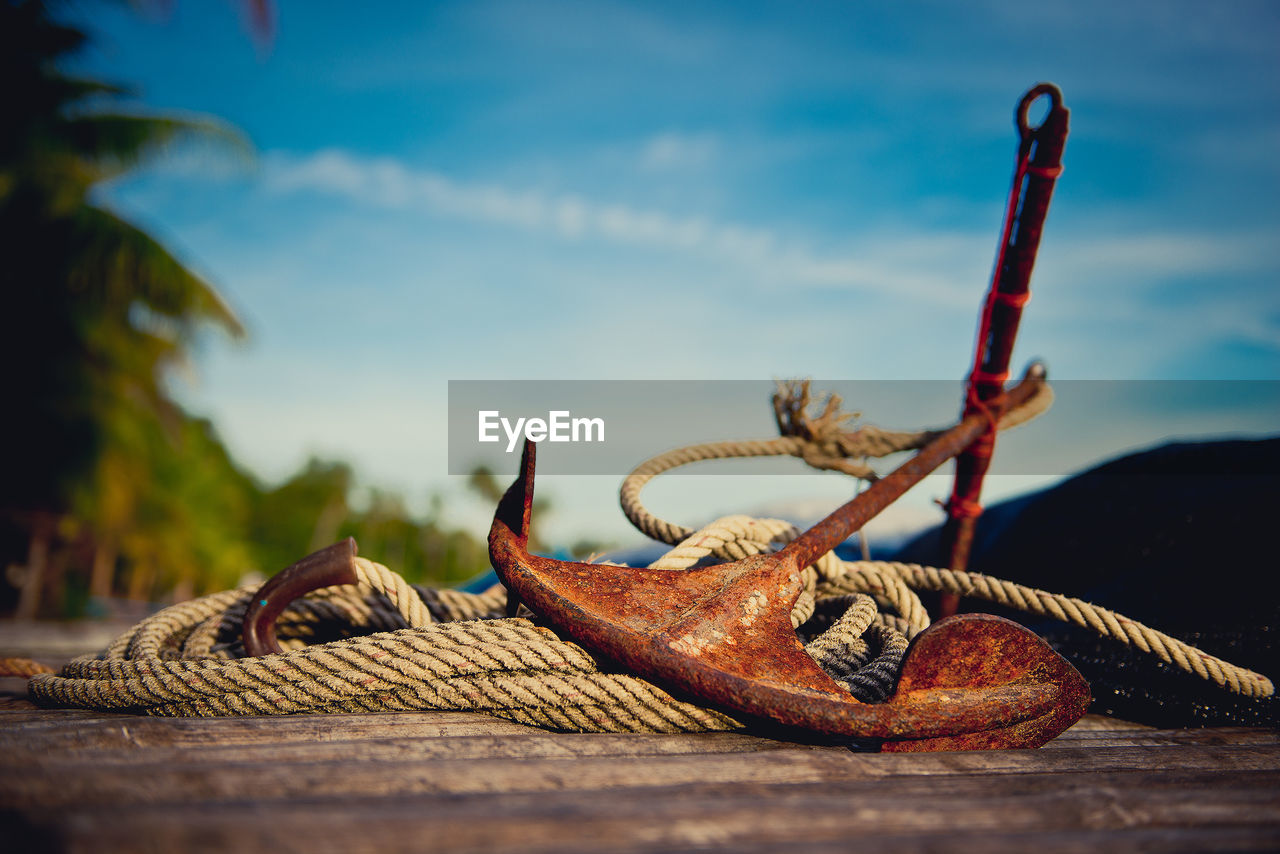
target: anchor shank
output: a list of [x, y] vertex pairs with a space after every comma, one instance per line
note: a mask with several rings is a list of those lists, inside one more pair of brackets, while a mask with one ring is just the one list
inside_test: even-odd
[[[867, 490], [836, 510], [796, 539], [777, 554], [781, 561], [794, 561], [797, 569], [808, 566], [850, 536], [938, 467], [963, 452], [989, 428], [989, 421], [985, 415], [979, 413], [970, 415], [925, 446], [912, 458], [891, 473], [875, 481]], [[1007, 408], [1017, 407], [1029, 399], [1042, 382], [1041, 375], [1028, 373], [1007, 395]]]

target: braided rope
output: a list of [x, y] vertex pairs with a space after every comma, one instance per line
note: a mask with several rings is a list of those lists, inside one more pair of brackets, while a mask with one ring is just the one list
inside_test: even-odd
[[897, 577], [913, 589], [947, 592], [983, 600], [1090, 629], [1099, 635], [1120, 641], [1238, 694], [1250, 697], [1269, 697], [1275, 692], [1271, 680], [1253, 671], [1231, 664], [1173, 637], [1112, 611], [1078, 599], [975, 573], [892, 562], [849, 562], [844, 577], [828, 580], [823, 586], [824, 592], [867, 592], [864, 577]]
[[356, 575], [360, 582], [379, 592], [388, 599], [402, 617], [407, 627], [416, 628], [428, 625], [433, 622], [432, 616], [425, 602], [403, 577], [382, 565], [357, 556], [354, 560]]
[[[244, 614], [256, 591], [248, 587], [215, 594], [164, 609], [117, 638], [101, 655], [77, 658], [56, 674], [36, 675], [29, 682], [30, 695], [40, 705], [139, 711], [162, 716], [246, 715], [344, 711], [469, 710], [554, 729], [599, 732], [679, 732], [731, 730], [741, 725], [724, 714], [679, 700], [641, 678], [604, 671], [585, 650], [522, 618], [502, 618], [507, 595], [501, 585], [479, 594], [412, 586], [383, 565], [357, 558], [359, 584], [325, 588], [291, 603], [275, 623], [283, 653], [245, 659], [238, 637]], [[886, 625], [873, 628], [865, 642], [848, 635], [867, 631], [867, 599], [835, 594], [836, 604], [857, 602], [856, 619], [839, 620], [813, 641], [815, 657], [864, 702], [883, 699], [892, 689], [907, 644]], [[698, 560], [693, 550], [669, 560], [667, 569]], [[816, 574], [810, 579], [808, 613], [812, 613]], [[840, 660], [839, 650], [847, 648], [858, 653], [853, 660]], [[737, 539], [727, 531], [721, 545], [731, 549]], [[351, 638], [349, 634], [372, 629], [376, 632]]]
[[[724, 441], [686, 446], [655, 456], [636, 467], [625, 479], [619, 494], [621, 508], [633, 525], [648, 537], [671, 545], [691, 536], [695, 530], [669, 522], [650, 514], [639, 499], [645, 485], [660, 474], [691, 463], [721, 459], [796, 455], [815, 467], [836, 470], [872, 481], [878, 476], [871, 468], [847, 458], [854, 457], [880, 457], [922, 447], [938, 435], [938, 431], [888, 431], [865, 425], [851, 433], [838, 430], [846, 416], [838, 412], [839, 396], [830, 395], [826, 411], [816, 419], [804, 419], [793, 412], [799, 403], [808, 401], [808, 384], [793, 388], [786, 388], [774, 397], [780, 428], [802, 435], [785, 435], [769, 440]], [[998, 423], [999, 430], [1012, 429], [1048, 410], [1054, 395], [1048, 385], [1041, 384], [1026, 402], [1005, 412]]]
[[0, 657], [0, 677], [29, 677], [37, 674], [54, 672], [50, 667], [31, 659], [20, 657]]
[[[739, 725], [723, 714], [677, 700], [639, 678], [602, 672], [584, 650], [521, 618], [441, 622], [322, 643], [259, 658], [179, 657], [185, 640], [213, 622], [235, 629], [255, 591], [246, 589], [215, 594], [169, 608], [135, 626], [98, 657], [83, 657], [70, 662], [59, 675], [34, 675], [28, 686], [37, 704], [138, 711], [167, 716], [197, 716], [376, 710], [477, 710], [525, 723], [573, 730], [678, 732], [733, 729]], [[378, 614], [377, 621], [402, 615], [389, 609], [387, 592], [410, 590], [425, 614], [426, 603], [398, 577], [382, 566], [370, 591], [334, 588], [322, 592], [321, 604]], [[277, 625], [282, 643], [299, 641], [298, 627], [316, 624], [328, 609], [305, 597], [290, 607]], [[496, 596], [452, 592], [443, 598], [470, 610], [489, 609]]]
[[844, 608], [844, 612], [830, 629], [805, 645], [805, 651], [830, 675], [856, 695], [866, 698], [885, 699], [892, 693], [908, 646], [908, 639], [897, 627], [879, 619], [875, 601], [862, 593], [846, 597], [834, 597]]

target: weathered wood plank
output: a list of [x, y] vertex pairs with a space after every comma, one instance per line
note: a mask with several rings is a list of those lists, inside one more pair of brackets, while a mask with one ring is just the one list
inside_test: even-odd
[[1047, 833], [1066, 837], [1084, 831], [1176, 830], [1189, 827], [1232, 829], [1241, 843], [1280, 836], [1280, 805], [1276, 797], [1276, 773], [1239, 776], [1228, 789], [1203, 776], [1164, 778], [1146, 788], [1131, 786], [1126, 774], [1064, 784], [1052, 775], [1032, 775], [1024, 779], [970, 778], [938, 791], [922, 779], [885, 787], [882, 781], [852, 780], [840, 785], [738, 785], [657, 787], [608, 792], [569, 792], [449, 798], [361, 797], [284, 802], [244, 800], [216, 805], [109, 807], [33, 812], [36, 828], [106, 850], [126, 850], [140, 839], [165, 846], [154, 850], [235, 847], [239, 850], [339, 850], [388, 852], [420, 848], [425, 840], [438, 850], [552, 851], [647, 850], [713, 845], [736, 849], [739, 843], [780, 846], [843, 842], [868, 851], [897, 836], [927, 837], [936, 844], [953, 842], [956, 837], [1021, 834], [1026, 841]]
[[[365, 761], [424, 759], [460, 759], [662, 755], [741, 752], [805, 746], [811, 749], [843, 750], [839, 745], [799, 745], [738, 733], [660, 734], [556, 734], [478, 715], [443, 713], [384, 715], [381, 722], [366, 720], [372, 716], [348, 715], [289, 719], [285, 726], [273, 718], [219, 721], [128, 717], [0, 728], [0, 752], [9, 764], [91, 752], [97, 764], [226, 762]], [[1088, 738], [1063, 738], [1053, 748], [1191, 745], [1263, 746], [1280, 744], [1280, 734], [1270, 730], [1227, 730], [1090, 732]]]
[[128, 730], [131, 744], [146, 737], [148, 745], [202, 744], [214, 739], [239, 743], [287, 743], [386, 737], [390, 735], [410, 734], [416, 737], [448, 737], [452, 735], [491, 735], [546, 732], [540, 729], [477, 713], [459, 712], [419, 712], [202, 718], [168, 718], [74, 710], [0, 713], [0, 736], [58, 739], [78, 734], [89, 740], [100, 735], [109, 743], [122, 727]]
[[[810, 854], [847, 854], [855, 849], [859, 854], [929, 854], [933, 852], [977, 852], [981, 854], [1087, 854], [1137, 852], [1144, 854], [1202, 854], [1207, 851], [1272, 852], [1276, 850], [1276, 840], [1272, 834], [1254, 829], [1220, 828], [1141, 828], [1092, 831], [1019, 832], [1015, 833], [993, 832], [916, 835], [907, 834], [857, 839], [856, 848], [849, 839], [817, 841], [798, 840], [791, 848]], [[734, 854], [775, 854], [782, 846], [776, 842], [761, 844], [745, 842], [731, 846]], [[708, 851], [705, 846], [632, 849], [633, 854], [664, 851], [680, 854]]]
[[[34, 741], [47, 737], [53, 746], [61, 739], [73, 738], [72, 744], [80, 748], [96, 746], [99, 738], [103, 747], [145, 744], [149, 746], [201, 745], [215, 738], [222, 743], [285, 743], [389, 737], [446, 737], [460, 735], [534, 734], [547, 731], [481, 714], [464, 712], [415, 712], [238, 717], [232, 718], [164, 718], [80, 710], [47, 710], [32, 708], [0, 710], [0, 739], [10, 736]], [[1280, 744], [1280, 730], [1257, 728], [1212, 728], [1185, 730], [1158, 730], [1090, 716], [1045, 747], [1106, 746], [1179, 744]], [[812, 737], [815, 744], [824, 740], [819, 736]], [[1121, 728], [1106, 729], [1108, 722]]]
[[1094, 729], [1078, 730], [1069, 730], [1047, 744], [1042, 749], [1115, 746], [1148, 746], [1193, 744], [1208, 745], [1280, 745], [1280, 730], [1261, 728], [1239, 728], [1210, 728], [1177, 730], [1131, 729], [1112, 731]]
[[[444, 737], [407, 732], [395, 738], [370, 738], [343, 740], [241, 743], [229, 742], [216, 735], [197, 743], [185, 743], [179, 746], [158, 746], [123, 725], [112, 730], [93, 733], [94, 738], [69, 737], [31, 739], [0, 735], [0, 765], [49, 764], [53, 750], [83, 758], [88, 750], [96, 765], [272, 763], [281, 764], [330, 761], [366, 762], [447, 759], [451, 760], [613, 757], [714, 754], [804, 748], [798, 745], [731, 733], [708, 733], [677, 736], [645, 734], [577, 734], [570, 736], [551, 733], [472, 734], [453, 731]], [[814, 749], [843, 750], [840, 746]]]
[[424, 851], [449, 851], [453, 854], [680, 854], [721, 850], [744, 854], [774, 854], [781, 850], [820, 854], [881, 854], [973, 851], [985, 854], [1087, 854], [1133, 852], [1148, 854], [1200, 854], [1207, 851], [1276, 851], [1276, 835], [1265, 828], [1214, 827], [1210, 828], [1111, 828], [1099, 830], [968, 831], [954, 828], [944, 833], [875, 833], [861, 827], [835, 838], [812, 839], [804, 832], [802, 822], [795, 820], [791, 834], [753, 834], [754, 825], [728, 831], [696, 819], [679, 822], [655, 842], [646, 827], [612, 829], [607, 833], [566, 823], [553, 828], [549, 836], [537, 837], [538, 828], [528, 828], [516, 841], [501, 845], [490, 838], [477, 842], [450, 833], [442, 840], [431, 828], [410, 822], [383, 823], [364, 831], [368, 816], [342, 813], [340, 825], [249, 822], [238, 827], [232, 822], [175, 827], [172, 822], [99, 825], [76, 815], [57, 826], [16, 826], [0, 818], [0, 825], [10, 829], [7, 839], [25, 853], [62, 852], [69, 854], [168, 854], [173, 851], [284, 854], [303, 851], [307, 854], [417, 854]]
[[[366, 737], [387, 737], [411, 731], [423, 737], [447, 737], [453, 734], [547, 733], [551, 731], [480, 713], [456, 711], [434, 711], [168, 718], [124, 713], [68, 709], [49, 710], [31, 709], [0, 710], [0, 738], [19, 733], [31, 738], [44, 737], [55, 738], [78, 733], [87, 738], [95, 737], [89, 733], [102, 732], [107, 740], [123, 726], [139, 738], [144, 732], [158, 744], [199, 743], [210, 738], [230, 738], [253, 742], [278, 742], [327, 740], [346, 737], [347, 733], [359, 733]], [[796, 742], [836, 742], [840, 739], [794, 732]], [[752, 737], [745, 732], [713, 734]]]
[[26, 678], [2, 676], [0, 680], [0, 714], [12, 709], [32, 709], [36, 707], [29, 700], [26, 689]]
[[1175, 851], [1280, 849], [1280, 731], [1256, 729], [1160, 731], [1093, 719], [1041, 750], [899, 755], [856, 753], [830, 742], [800, 744], [736, 733], [667, 736], [556, 734], [477, 714], [431, 712], [241, 718], [171, 719], [14, 706], [0, 708], [0, 848], [16, 850], [119, 851], [228, 850], [251, 852], [397, 851], [644, 852], [693, 850], [916, 851]]
[[581, 756], [570, 759], [534, 758], [516, 762], [506, 758], [355, 761], [348, 759], [307, 762], [217, 762], [215, 758], [192, 765], [144, 761], [131, 763], [126, 774], [117, 765], [99, 765], [92, 755], [55, 754], [27, 762], [0, 757], [0, 804], [23, 806], [94, 804], [186, 803], [232, 801], [243, 797], [246, 780], [264, 797], [281, 800], [298, 797], [409, 794], [453, 795], [484, 792], [594, 790], [683, 783], [832, 783], [854, 778], [1051, 773], [1066, 776], [1122, 772], [1213, 772], [1228, 775], [1280, 769], [1280, 747], [1177, 745], [1146, 747], [1065, 748], [1049, 751], [1000, 751], [883, 755], [784, 747], [766, 751], [637, 757]]

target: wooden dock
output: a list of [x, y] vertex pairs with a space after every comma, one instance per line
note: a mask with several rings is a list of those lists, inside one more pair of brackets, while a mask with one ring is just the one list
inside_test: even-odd
[[559, 734], [468, 713], [406, 713], [205, 719], [171, 719], [36, 708], [25, 700], [21, 681], [0, 683], [0, 851], [133, 852], [137, 851], [346, 852], [448, 851], [452, 852], [847, 851], [980, 851], [987, 852], [1280, 850], [1280, 732], [1266, 729], [1152, 730], [1090, 717], [1041, 750], [874, 755], [832, 743], [796, 743], [740, 734], [658, 735]]

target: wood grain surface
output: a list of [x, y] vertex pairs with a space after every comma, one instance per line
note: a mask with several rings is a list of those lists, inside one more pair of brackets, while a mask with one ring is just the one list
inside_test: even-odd
[[40, 710], [13, 696], [0, 705], [0, 848], [6, 851], [476, 852], [796, 851], [1145, 851], [1274, 850], [1280, 847], [1280, 732], [1254, 729], [1154, 730], [1090, 718], [1041, 750], [880, 755], [832, 742], [801, 743], [742, 734], [656, 735], [558, 734], [467, 713], [405, 713], [213, 719], [165, 719], [64, 710]]
[[[920, 754], [879, 754], [831, 739], [720, 733], [674, 735], [553, 733], [470, 713], [399, 713], [227, 718], [156, 718], [86, 711], [38, 709], [26, 700], [24, 680], [0, 678], [0, 854], [24, 852], [420, 852], [550, 852], [789, 851], [920, 851], [1045, 852], [1280, 850], [1280, 732], [1268, 729], [1158, 730], [1090, 716], [1042, 749]], [[12, 630], [0, 643], [59, 666], [70, 652]]]

